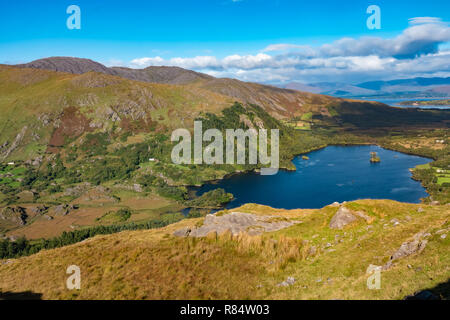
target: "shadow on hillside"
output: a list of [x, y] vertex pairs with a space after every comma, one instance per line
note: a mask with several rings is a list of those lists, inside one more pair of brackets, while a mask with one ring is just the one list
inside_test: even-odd
[[436, 299], [450, 300], [450, 278], [445, 282], [441, 283], [436, 286], [432, 288], [422, 290], [412, 295], [405, 298], [405, 300], [438, 300]]
[[27, 291], [25, 292], [0, 292], [0, 300], [41, 300], [42, 298], [42, 294], [40, 293], [35, 293], [31, 291]]

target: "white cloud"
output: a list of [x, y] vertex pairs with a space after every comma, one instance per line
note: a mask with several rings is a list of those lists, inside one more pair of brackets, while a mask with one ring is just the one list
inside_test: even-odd
[[441, 18], [435, 17], [413, 17], [415, 18], [410, 18], [409, 21], [410, 25], [429, 24], [445, 24], [442, 20]]
[[135, 59], [130, 62], [131, 66], [140, 68], [145, 67], [151, 66], [160, 65], [164, 64], [164, 59], [158, 56], [157, 57], [149, 58], [150, 57], [139, 58]]
[[377, 37], [345, 38], [317, 47], [283, 43], [269, 45], [258, 53], [254, 55], [243, 55], [233, 54], [220, 59], [213, 56], [179, 57], [165, 60], [159, 56], [139, 58], [131, 61], [130, 66], [142, 68], [153, 65], [172, 65], [207, 73], [217, 77], [232, 77], [247, 81], [270, 82], [301, 81], [305, 82], [322, 81], [365, 81], [369, 79], [379, 79], [421, 76], [425, 75], [444, 74], [450, 75], [450, 27], [438, 18], [428, 17], [418, 17], [410, 19], [410, 26], [399, 35], [393, 38], [385, 39]]
[[281, 43], [279, 44], [273, 44], [268, 46], [261, 51], [264, 52], [268, 52], [281, 51], [285, 51], [293, 49], [301, 49], [310, 53], [312, 53], [314, 52], [312, 48], [310, 46], [291, 44], [285, 43]]

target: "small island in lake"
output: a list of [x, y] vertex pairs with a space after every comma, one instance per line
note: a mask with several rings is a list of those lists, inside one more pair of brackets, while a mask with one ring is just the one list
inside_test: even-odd
[[377, 163], [381, 162], [381, 160], [379, 156], [378, 156], [376, 152], [372, 152], [370, 153], [371, 155], [370, 162], [373, 163]]
[[302, 158], [304, 160], [309, 160], [309, 157], [305, 155], [303, 155]]

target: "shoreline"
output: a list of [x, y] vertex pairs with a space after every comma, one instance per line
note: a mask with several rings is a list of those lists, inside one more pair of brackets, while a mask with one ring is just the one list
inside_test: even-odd
[[[296, 158], [306, 155], [312, 152], [318, 151], [332, 146], [338, 147], [365, 146], [375, 146], [390, 151], [402, 153], [406, 155], [415, 156], [423, 158], [430, 161], [426, 163], [431, 163], [437, 159], [412, 152], [404, 152], [391, 147], [386, 147], [379, 143], [362, 143], [328, 144], [329, 145], [321, 146], [316, 148], [312, 148], [307, 151], [302, 152], [294, 155], [290, 161], [296, 169], [294, 169], [280, 166], [279, 170], [294, 172], [298, 170], [292, 162]], [[227, 174], [220, 178], [212, 180], [206, 181], [199, 186], [186, 186], [188, 189], [188, 193], [192, 193], [194, 197], [198, 197], [197, 196], [198, 189], [207, 184], [216, 184], [221, 181], [236, 175], [242, 175], [252, 173], [256, 173], [260, 168], [242, 171], [238, 171]], [[429, 198], [430, 194], [429, 191], [423, 184], [421, 180], [415, 179], [411, 176], [410, 179], [420, 182], [425, 191]], [[424, 199], [426, 198], [420, 198], [420, 202], [411, 202], [413, 204], [425, 204]], [[368, 200], [391, 200], [389, 199], [382, 199], [368, 198]], [[415, 168], [408, 168], [411, 173]], [[225, 206], [220, 209], [223, 210], [227, 208]], [[356, 201], [353, 199], [349, 199], [348, 201]], [[191, 209], [187, 207], [182, 210]], [[402, 203], [410, 203], [410, 202], [399, 202]], [[318, 209], [316, 208], [306, 208], [309, 209]], [[297, 208], [300, 209], [306, 209], [304, 208]]]

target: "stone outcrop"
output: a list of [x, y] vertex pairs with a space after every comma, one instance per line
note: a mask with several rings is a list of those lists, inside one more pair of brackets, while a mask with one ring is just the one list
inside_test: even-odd
[[0, 219], [2, 220], [6, 220], [15, 224], [20, 225], [25, 225], [28, 216], [26, 212], [25, 208], [18, 206], [9, 206], [2, 209], [0, 209]]
[[338, 210], [332, 218], [329, 225], [330, 229], [342, 229], [346, 226], [360, 219], [364, 220], [365, 222], [369, 224], [373, 222], [374, 218], [369, 216], [362, 211], [353, 211], [340, 204], [336, 202], [329, 206], [335, 207], [340, 206]]
[[347, 225], [357, 220], [356, 216], [348, 209], [347, 208], [342, 206], [338, 210], [331, 220], [329, 226], [332, 229], [341, 229], [345, 227]]
[[432, 235], [424, 232], [419, 232], [413, 236], [412, 240], [402, 243], [399, 249], [395, 251], [393, 255], [391, 256], [389, 261], [383, 266], [383, 270], [388, 270], [393, 266], [393, 262], [397, 260], [410, 256], [410, 255], [422, 252], [425, 248], [428, 242], [427, 238]]
[[287, 220], [276, 216], [261, 216], [247, 213], [234, 212], [222, 216], [212, 215], [207, 215], [202, 226], [195, 228], [185, 228], [178, 230], [174, 234], [175, 236], [188, 237], [186, 236], [197, 237], [205, 237], [210, 233], [215, 232], [219, 235], [229, 231], [234, 235], [237, 235], [242, 232], [248, 233], [250, 235], [257, 235], [266, 232], [277, 231], [291, 226], [300, 222]]
[[90, 189], [84, 193], [83, 194], [79, 199], [81, 201], [87, 202], [92, 201], [102, 201], [113, 202], [117, 202], [117, 199], [115, 198], [111, 195], [111, 191], [110, 189], [103, 186], [97, 186], [91, 189]]
[[78, 209], [78, 206], [69, 204], [62, 204], [52, 208], [51, 211], [54, 215], [60, 216], [64, 216], [69, 214], [74, 210]]
[[75, 196], [77, 197], [81, 195], [88, 190], [91, 186], [91, 184], [87, 182], [86, 182], [79, 184], [72, 187], [67, 187], [64, 191], [64, 195], [67, 196]]

